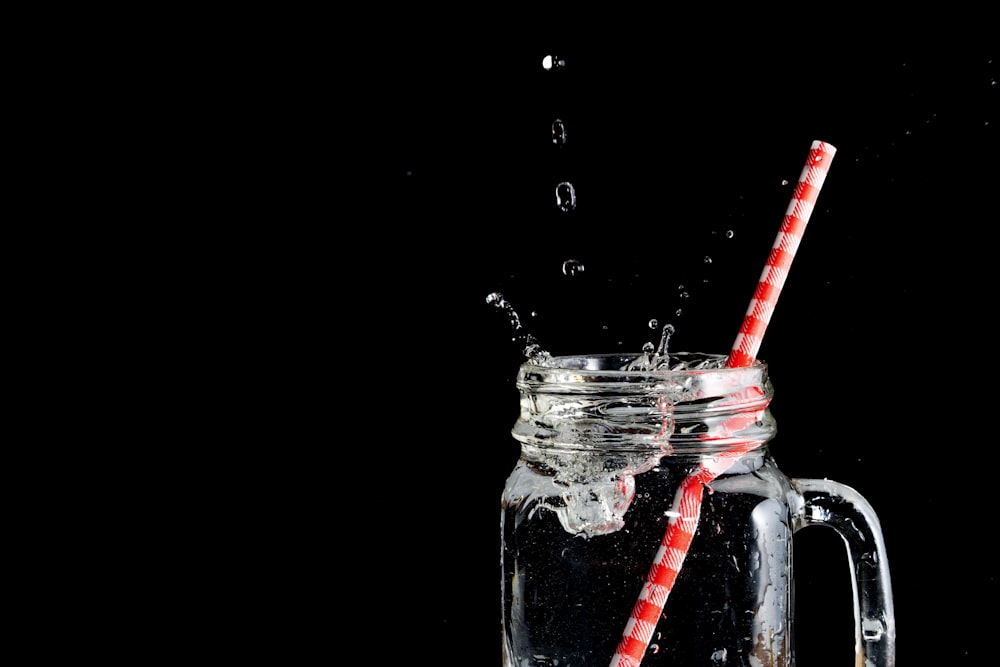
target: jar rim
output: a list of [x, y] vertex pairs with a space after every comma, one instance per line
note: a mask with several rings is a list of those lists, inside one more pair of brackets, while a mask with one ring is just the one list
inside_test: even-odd
[[736, 373], [750, 371], [759, 371], [768, 368], [766, 360], [757, 359], [751, 365], [743, 367], [728, 367], [724, 365], [728, 355], [699, 352], [672, 352], [667, 357], [672, 367], [654, 369], [628, 368], [629, 364], [643, 355], [639, 353], [606, 353], [561, 355], [549, 356], [537, 361], [529, 359], [521, 364], [521, 369], [529, 369], [533, 373], [557, 373], [569, 371], [578, 371], [610, 377], [645, 376], [660, 378], [667, 375], [691, 373]]

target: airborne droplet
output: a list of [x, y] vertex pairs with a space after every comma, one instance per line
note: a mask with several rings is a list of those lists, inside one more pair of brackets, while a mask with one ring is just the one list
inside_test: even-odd
[[564, 275], [572, 277], [577, 275], [583, 272], [585, 268], [581, 261], [573, 259], [568, 259], [563, 262], [562, 271]]
[[575, 189], [571, 183], [567, 182], [561, 182], [556, 187], [556, 203], [561, 211], [568, 212], [576, 208], [576, 198]]
[[547, 70], [558, 69], [565, 67], [565, 60], [560, 57], [551, 55], [546, 55], [542, 60], [542, 67]]
[[565, 145], [567, 137], [565, 125], [561, 119], [555, 119], [552, 124], [551, 128], [552, 140], [553, 144], [558, 145]]

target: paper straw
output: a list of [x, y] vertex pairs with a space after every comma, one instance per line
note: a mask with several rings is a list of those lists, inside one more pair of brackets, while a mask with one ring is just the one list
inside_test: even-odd
[[[675, 495], [672, 516], [612, 660], [611, 667], [639, 667], [698, 527], [704, 487], [725, 471], [746, 452], [759, 446], [762, 441], [748, 441], [702, 461], [697, 469], [682, 482]], [[726, 363], [726, 367], [745, 367], [754, 363], [767, 325], [836, 150], [831, 144], [814, 140], [769, 256]], [[728, 419], [724, 427], [726, 434], [738, 431], [757, 418], [749, 414]]]
[[727, 361], [727, 367], [743, 367], [751, 365], [756, 357], [766, 328], [772, 315], [774, 306], [786, 279], [791, 264], [836, 150], [832, 145], [819, 141], [814, 141], [767, 261]]

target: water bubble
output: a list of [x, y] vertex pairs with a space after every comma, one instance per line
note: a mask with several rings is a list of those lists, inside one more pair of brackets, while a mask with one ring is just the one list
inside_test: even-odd
[[542, 66], [545, 70], [560, 69], [566, 66], [565, 60], [560, 57], [552, 55], [546, 55], [542, 60]]
[[574, 186], [568, 182], [561, 182], [556, 187], [556, 203], [560, 210], [567, 212], [576, 208], [576, 195]]
[[553, 144], [558, 145], [565, 145], [567, 137], [565, 125], [561, 119], [555, 119], [552, 124], [551, 128], [552, 140]]
[[653, 318], [649, 320], [648, 325], [650, 329], [656, 329], [658, 326], [658, 320], [654, 318]]
[[585, 268], [583, 263], [581, 261], [574, 259], [566, 259], [562, 265], [562, 271], [564, 275], [572, 277], [584, 272]]

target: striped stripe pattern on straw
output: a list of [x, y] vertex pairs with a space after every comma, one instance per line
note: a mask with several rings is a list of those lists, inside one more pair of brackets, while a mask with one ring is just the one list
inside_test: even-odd
[[[676, 514], [669, 523], [644, 584], [609, 667], [639, 667], [697, 529], [702, 505], [703, 487], [730, 468], [739, 457], [762, 444], [757, 441], [747, 441], [702, 461], [697, 469], [682, 482], [676, 494], [673, 507]], [[780, 292], [836, 150], [833, 145], [814, 140], [767, 262], [726, 363], [726, 367], [745, 367], [753, 364], [776, 301]], [[728, 435], [745, 426], [734, 419], [723, 426]]]
[[788, 271], [808, 222], [836, 150], [832, 145], [821, 141], [814, 141], [765, 266], [727, 361], [728, 367], [742, 367], [751, 365], [757, 356], [764, 332], [771, 318], [775, 304], [786, 279]]

